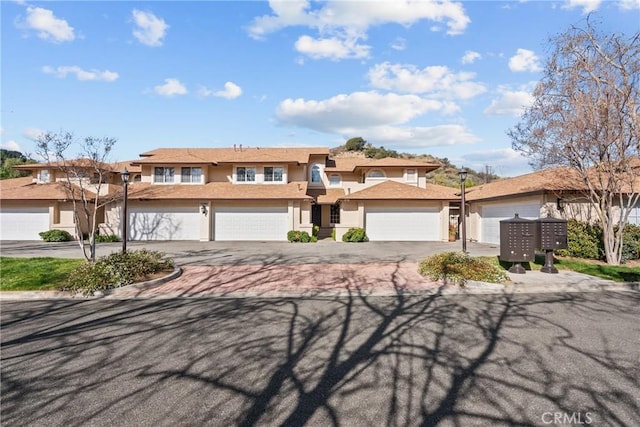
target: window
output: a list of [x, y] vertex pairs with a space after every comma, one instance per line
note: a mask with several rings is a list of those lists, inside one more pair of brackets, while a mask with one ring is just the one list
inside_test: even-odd
[[202, 168], [198, 167], [183, 167], [181, 170], [181, 183], [201, 183]]
[[236, 181], [239, 182], [255, 182], [256, 171], [255, 167], [238, 167], [236, 170]]
[[368, 178], [384, 178], [385, 176], [384, 172], [380, 171], [382, 170], [377, 170], [376, 169], [369, 171], [367, 175]]
[[47, 183], [49, 182], [49, 171], [45, 169], [42, 169], [38, 174], [38, 179], [40, 182]]
[[341, 176], [338, 174], [331, 174], [329, 177], [329, 185], [332, 186], [340, 186], [341, 184]]
[[314, 165], [311, 170], [311, 182], [314, 183], [321, 183], [321, 179], [320, 168], [318, 165]]
[[141, 182], [142, 178], [140, 174], [135, 174], [133, 178], [133, 182]]
[[335, 224], [340, 224], [340, 205], [338, 204], [334, 204], [330, 206], [330, 223]]
[[154, 183], [174, 183], [174, 167], [155, 167], [154, 170]]
[[283, 182], [284, 174], [284, 167], [264, 167], [264, 182]]
[[416, 182], [417, 180], [417, 176], [416, 169], [406, 169], [406, 173], [405, 178], [406, 178], [406, 182]]

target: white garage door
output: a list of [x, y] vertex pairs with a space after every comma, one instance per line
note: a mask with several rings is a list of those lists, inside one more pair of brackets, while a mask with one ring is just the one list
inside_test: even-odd
[[233, 207], [216, 207], [214, 210], [214, 240], [223, 241], [282, 241], [287, 239], [287, 233], [289, 230], [288, 211], [287, 207], [272, 207], [268, 208], [264, 207], [243, 208]]
[[129, 209], [129, 225], [128, 232], [130, 240], [200, 240], [200, 214], [198, 205], [192, 206], [168, 207], [133, 207]]
[[438, 207], [406, 208], [386, 208], [367, 208], [365, 211], [365, 227], [367, 235], [371, 241], [434, 241], [441, 240], [440, 235], [440, 217]]
[[38, 233], [49, 230], [49, 211], [48, 207], [27, 207], [17, 208], [2, 208], [0, 211], [0, 240], [41, 240]]
[[513, 218], [517, 212], [520, 218], [529, 219], [538, 219], [540, 215], [540, 205], [537, 203], [528, 203], [526, 204], [514, 204], [492, 205], [482, 206], [481, 211], [481, 233], [479, 241], [486, 243], [495, 243], [499, 244], [500, 240], [500, 220]]

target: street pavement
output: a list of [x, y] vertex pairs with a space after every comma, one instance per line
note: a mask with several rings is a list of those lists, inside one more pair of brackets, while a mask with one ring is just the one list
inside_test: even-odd
[[491, 295], [421, 295], [385, 297], [366, 296], [354, 290], [348, 295], [325, 298], [180, 298], [176, 299], [3, 301], [1, 314], [1, 425], [6, 426], [289, 426], [536, 426], [559, 425], [636, 426], [640, 416], [640, 323], [640, 293], [629, 292]]
[[[445, 283], [432, 281], [418, 274], [418, 263], [427, 256], [447, 251], [460, 251], [460, 242], [387, 242], [341, 243], [327, 239], [314, 244], [296, 244], [285, 242], [207, 242], [183, 241], [161, 242], [128, 242], [128, 250], [145, 249], [163, 252], [173, 259], [180, 269], [164, 278], [116, 289], [95, 296], [118, 299], [224, 296], [232, 297], [315, 296], [345, 295], [354, 290], [372, 295], [394, 295], [400, 291], [406, 294], [449, 294], [567, 292], [577, 292], [609, 290], [638, 290], [638, 283], [617, 283], [569, 271], [561, 271], [556, 274], [543, 273], [535, 269], [522, 274], [509, 274], [511, 281], [503, 285], [471, 281], [463, 288]], [[2, 242], [1, 249], [2, 256], [35, 257], [48, 256], [78, 258], [81, 254], [76, 242], [45, 243], [41, 242]], [[78, 297], [52, 290], [51, 292], [0, 292], [0, 300]], [[497, 245], [469, 242], [467, 249], [471, 256], [496, 256], [500, 253]], [[121, 243], [98, 244], [97, 256], [102, 256], [121, 250]]]

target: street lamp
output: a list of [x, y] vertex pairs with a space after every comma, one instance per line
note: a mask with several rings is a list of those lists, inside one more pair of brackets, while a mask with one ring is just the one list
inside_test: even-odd
[[462, 247], [462, 251], [466, 253], [467, 252], [466, 243], [466, 216], [465, 186], [465, 182], [467, 178], [467, 172], [463, 167], [458, 173], [460, 178], [461, 188], [461, 204], [460, 208], [461, 218], [461, 223], [462, 229], [461, 233]]
[[127, 214], [128, 183], [129, 185], [130, 172], [125, 168], [123, 172], [121, 172], [121, 177], [124, 185], [123, 192], [123, 206], [121, 219], [122, 221], [122, 254], [126, 253], [126, 247], [128, 231], [127, 230], [128, 221]]

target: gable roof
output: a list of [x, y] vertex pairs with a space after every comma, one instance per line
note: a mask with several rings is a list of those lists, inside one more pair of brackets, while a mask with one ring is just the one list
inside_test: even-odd
[[339, 198], [345, 200], [457, 200], [461, 197], [455, 195], [456, 188], [447, 187], [428, 183], [427, 188], [423, 188], [398, 182], [396, 181], [388, 180], [383, 182]]
[[406, 168], [426, 168], [426, 172], [434, 170], [440, 167], [440, 164], [429, 163], [418, 160], [395, 158], [390, 157], [379, 159], [375, 159], [355, 157], [340, 157], [329, 160], [331, 161], [331, 165], [326, 167], [324, 171], [331, 172], [353, 172], [358, 169], [367, 168], [403, 167]]
[[228, 182], [212, 182], [202, 185], [156, 185], [149, 183], [134, 183], [129, 185], [128, 199], [144, 199], [163, 200], [178, 199], [221, 200], [263, 200], [267, 199], [274, 200], [312, 199], [307, 194], [307, 183], [303, 181], [284, 184], [262, 184], [258, 185], [248, 184], [235, 184]]
[[327, 189], [309, 189], [307, 194], [315, 199], [318, 204], [335, 204], [345, 193], [343, 188], [331, 188]]
[[[29, 176], [19, 178], [0, 180], [0, 197], [3, 201], [10, 200], [66, 200], [70, 199], [68, 192], [65, 189], [64, 184], [59, 182], [43, 184], [37, 183], [33, 183], [33, 178]], [[95, 198], [95, 194], [87, 191], [84, 192], [87, 199], [91, 200]], [[73, 186], [80, 200], [80, 187]]]
[[153, 164], [214, 164], [227, 163], [284, 163], [307, 164], [311, 155], [329, 156], [329, 149], [325, 147], [280, 148], [241, 147], [243, 148], [161, 148], [140, 154], [143, 158], [132, 162], [134, 165]]

